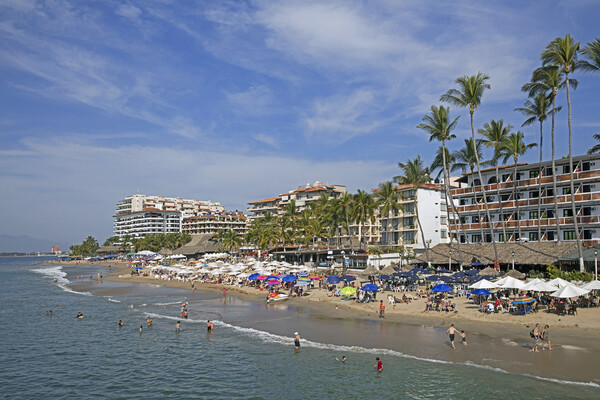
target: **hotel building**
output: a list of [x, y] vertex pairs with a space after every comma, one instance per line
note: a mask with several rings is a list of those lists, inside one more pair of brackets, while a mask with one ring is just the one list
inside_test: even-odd
[[245, 234], [247, 230], [246, 224], [247, 220], [246, 216], [240, 212], [224, 212], [222, 213], [208, 213], [196, 216], [183, 218], [182, 223], [182, 232], [192, 234], [190, 235], [201, 234], [213, 234], [223, 230], [232, 230], [241, 235]]
[[[459, 180], [468, 187], [455, 188], [452, 192], [461, 220], [465, 226], [466, 236], [461, 229], [460, 238], [463, 243], [491, 242], [490, 222], [494, 229], [495, 240], [499, 242], [532, 241], [576, 241], [576, 235], [572, 210], [569, 165], [569, 159], [557, 159], [553, 171], [551, 161], [532, 164], [518, 164], [515, 172], [515, 165], [499, 166], [499, 183], [497, 183], [495, 168], [481, 170], [491, 217], [491, 221], [487, 221], [481, 183], [477, 172], [464, 174]], [[587, 155], [573, 158], [573, 179], [577, 221], [579, 226], [579, 236], [585, 246], [598, 245], [600, 238], [600, 155]], [[556, 194], [553, 188], [553, 178], [556, 178]], [[503, 220], [506, 233], [504, 238], [502, 227]], [[555, 199], [558, 207], [558, 214], [555, 213]], [[452, 228], [456, 230], [461, 227], [456, 223]], [[558, 235], [557, 222], [560, 229], [560, 238]], [[543, 172], [539, 177], [540, 166]], [[541, 209], [538, 214], [538, 203]], [[519, 226], [522, 233], [519, 237]], [[541, 191], [539, 188], [541, 178]]]

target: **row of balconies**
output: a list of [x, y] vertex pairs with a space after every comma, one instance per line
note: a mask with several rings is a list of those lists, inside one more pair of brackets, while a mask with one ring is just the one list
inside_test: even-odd
[[[544, 227], [555, 227], [557, 219], [555, 218], [549, 218], [545, 219], [529, 219], [517, 221], [517, 220], [504, 221], [504, 225], [506, 229], [515, 229], [521, 226], [521, 228], [538, 227], [538, 225]], [[577, 222], [582, 225], [593, 224], [600, 224], [600, 216], [582, 216], [577, 218]], [[490, 224], [488, 222], [464, 224], [465, 230], [478, 230], [482, 229], [486, 230], [490, 229]], [[560, 226], [574, 226], [574, 218], [570, 217], [571, 218], [558, 218], [558, 222]], [[492, 223], [494, 230], [502, 230], [502, 224], [498, 221], [494, 221]], [[456, 224], [451, 226], [452, 230], [462, 229], [460, 225]]]
[[[532, 206], [537, 206], [539, 202], [542, 205], [553, 205], [556, 197], [556, 202], [561, 205], [570, 204], [571, 202], [571, 195], [562, 195], [558, 196], [519, 200], [519, 208], [523, 207], [524, 208]], [[595, 192], [593, 193], [587, 193], [575, 194], [575, 202], [587, 202], [600, 200], [600, 192]], [[479, 210], [485, 212], [485, 204], [483, 202], [473, 205], [457, 205], [456, 208], [459, 213], [475, 211]], [[502, 206], [503, 212], [505, 209], [516, 208], [516, 200], [511, 200], [509, 201], [503, 201]], [[488, 210], [499, 210], [500, 206], [500, 202], [494, 201], [496, 202], [488, 202]]]

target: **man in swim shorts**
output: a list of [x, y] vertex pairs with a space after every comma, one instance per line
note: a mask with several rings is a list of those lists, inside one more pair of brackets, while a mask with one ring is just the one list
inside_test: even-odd
[[175, 326], [175, 330], [176, 332], [180, 332], [180, 321], [177, 321], [177, 322]]
[[211, 332], [214, 328], [214, 326], [210, 321], [209, 319], [207, 322], [207, 332]]
[[298, 332], [295, 332], [294, 335], [294, 342], [295, 348], [297, 351], [300, 347], [300, 337]]
[[454, 326], [454, 324], [451, 324], [450, 328], [447, 330], [447, 334], [449, 335], [450, 342], [453, 349], [455, 349], [455, 343], [454, 345], [455, 336], [458, 331]]

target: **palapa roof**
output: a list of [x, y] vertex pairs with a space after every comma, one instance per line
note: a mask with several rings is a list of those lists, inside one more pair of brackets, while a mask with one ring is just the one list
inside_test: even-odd
[[173, 251], [167, 249], [163, 249], [159, 252], [166, 255], [175, 252], [178, 254], [182, 254], [186, 256], [191, 256], [199, 254], [218, 252], [218, 243], [211, 240], [214, 235], [212, 234], [199, 234], [197, 235], [192, 235], [192, 240], [185, 245]]
[[122, 253], [123, 251], [120, 246], [116, 246], [113, 245], [109, 246], [100, 246], [97, 250], [98, 253], [103, 254], [115, 254]]
[[[512, 264], [513, 259], [512, 252], [515, 253], [514, 260], [517, 265], [539, 265], [554, 264], [558, 262], [559, 258], [577, 251], [577, 242], [514, 242], [512, 243], [496, 243], [498, 251], [499, 262], [502, 264]], [[492, 243], [483, 243], [479, 244], [460, 244], [463, 265], [466, 266], [476, 262], [480, 262], [485, 265], [494, 265], [494, 251]], [[458, 248], [456, 243], [448, 244], [443, 243], [435, 246], [429, 250], [429, 256], [431, 264], [447, 265], [449, 260], [449, 251], [452, 250], [452, 264], [458, 264], [459, 258]], [[426, 263], [428, 258], [424, 252], [410, 262], [413, 264]]]
[[479, 275], [482, 276], [490, 276], [497, 277], [499, 276], [499, 272], [493, 268], [491, 267], [487, 267], [480, 271]]
[[371, 265], [359, 274], [364, 275], [379, 275], [380, 273], [380, 271], [375, 267]]
[[525, 274], [520, 272], [515, 269], [511, 269], [505, 274], [504, 275], [505, 277], [508, 276], [512, 277], [516, 279], [525, 279], [526, 275]]
[[390, 275], [396, 272], [392, 266], [391, 265], [387, 265], [386, 267], [382, 269], [379, 273], [381, 275]]

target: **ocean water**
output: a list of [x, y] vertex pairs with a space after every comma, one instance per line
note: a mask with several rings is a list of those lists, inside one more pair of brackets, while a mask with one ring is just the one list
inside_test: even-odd
[[[412, 357], [384, 348], [372, 348], [304, 340], [299, 351], [294, 350], [291, 335], [270, 333], [257, 327], [248, 327], [247, 318], [262, 318], [265, 325], [296, 329], [293, 318], [286, 309], [267, 308], [261, 303], [229, 299], [225, 305], [221, 294], [183, 291], [155, 285], [108, 282], [96, 285], [88, 292], [77, 292], [76, 267], [62, 267], [37, 264], [40, 258], [0, 258], [0, 367], [0, 398], [15, 399], [95, 398], [252, 399], [368, 399], [510, 399], [514, 398], [543, 399], [591, 399], [600, 397], [600, 387], [594, 382], [568, 382], [507, 373], [502, 370], [478, 365]], [[182, 322], [182, 331], [176, 334], [174, 327], [181, 301], [189, 301], [190, 318]], [[384, 370], [379, 374], [374, 368], [376, 355], [384, 360]], [[205, 326], [207, 318], [215, 322], [215, 331], [207, 334]], [[151, 328], [146, 328], [145, 319], [149, 314], [155, 322]], [[86, 274], [102, 271], [102, 267], [88, 267]], [[349, 361], [344, 365], [335, 360], [345, 354]], [[88, 318], [80, 320], [74, 317], [80, 311]], [[46, 310], [53, 310], [54, 317], [45, 316]], [[118, 328], [118, 320], [124, 320], [125, 326]]]

